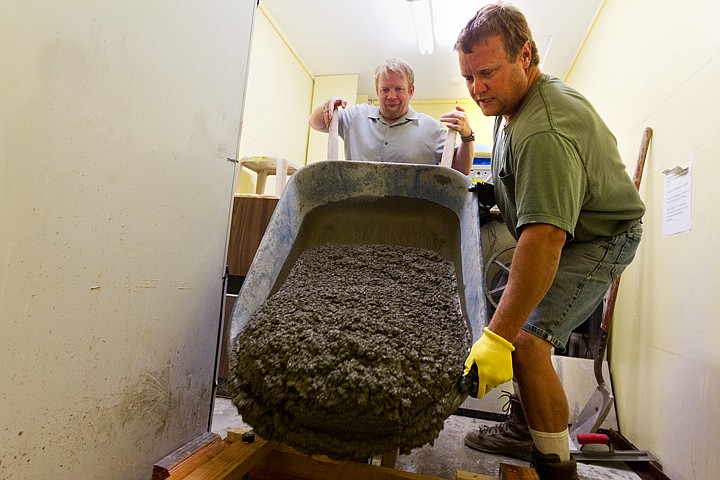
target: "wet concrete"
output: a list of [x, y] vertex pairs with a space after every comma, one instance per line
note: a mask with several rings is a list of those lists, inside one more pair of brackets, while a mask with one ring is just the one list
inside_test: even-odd
[[470, 342], [470, 335], [461, 311], [454, 265], [432, 250], [388, 245], [321, 245], [302, 252], [280, 288], [259, 309], [237, 338], [230, 360], [229, 385], [232, 399], [244, 421], [251, 425], [262, 437], [281, 441], [307, 454], [323, 454], [337, 459], [366, 458], [397, 448], [404, 454], [436, 439], [448, 414], [449, 394], [461, 372]]

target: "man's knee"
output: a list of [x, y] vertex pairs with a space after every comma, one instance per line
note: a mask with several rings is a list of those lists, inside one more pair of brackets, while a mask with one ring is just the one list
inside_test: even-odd
[[522, 330], [516, 338], [514, 343], [515, 349], [513, 353], [513, 367], [516, 372], [520, 372], [530, 370], [534, 367], [538, 367], [547, 363], [551, 363], [551, 357], [552, 345], [548, 342], [526, 331]]

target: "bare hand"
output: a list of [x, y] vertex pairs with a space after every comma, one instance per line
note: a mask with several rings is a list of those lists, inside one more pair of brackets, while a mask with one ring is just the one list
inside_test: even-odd
[[444, 123], [447, 128], [454, 130], [460, 133], [461, 136], [466, 137], [472, 135], [472, 128], [462, 107], [458, 105], [454, 110], [441, 116], [439, 120]]
[[335, 107], [340, 107], [345, 108], [347, 105], [347, 100], [341, 97], [331, 97], [324, 103], [323, 110], [323, 117], [326, 126], [329, 126], [334, 114]]

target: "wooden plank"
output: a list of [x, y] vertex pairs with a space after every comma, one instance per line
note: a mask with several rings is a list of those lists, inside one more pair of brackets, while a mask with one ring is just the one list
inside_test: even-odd
[[239, 480], [275, 448], [276, 442], [264, 440], [256, 436], [255, 441], [251, 443], [237, 442], [228, 444], [223, 451], [205, 463], [185, 477], [186, 480]]
[[326, 460], [316, 457], [299, 455], [284, 451], [275, 450], [266, 455], [263, 460], [248, 473], [249, 480], [336, 480], [340, 479], [347, 480], [439, 480], [438, 477], [424, 475], [378, 466], [347, 461], [341, 462]]
[[228, 429], [226, 434], [225, 441], [232, 443], [242, 440], [242, 435], [247, 432], [253, 430], [250, 428], [238, 427], [234, 427]]
[[209, 460], [224, 451], [226, 444], [222, 441], [218, 441], [204, 448], [196, 453], [170, 472], [169, 480], [181, 480], [186, 478], [187, 476]]
[[496, 477], [469, 472], [463, 471], [456, 471], [456, 480], [497, 480], [497, 477]]
[[535, 469], [528, 467], [524, 467], [515, 465], [500, 463], [499, 476], [500, 480], [540, 480]]
[[153, 466], [152, 480], [163, 480], [168, 478], [172, 475], [189, 468], [195, 468], [213, 456], [219, 453], [224, 448], [221, 437], [218, 434], [210, 432], [205, 432], [168, 455]]

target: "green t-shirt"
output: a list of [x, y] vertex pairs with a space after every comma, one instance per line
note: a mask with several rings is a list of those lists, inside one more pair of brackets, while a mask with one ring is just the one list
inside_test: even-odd
[[586, 241], [601, 236], [613, 236], [625, 231], [643, 216], [645, 207], [621, 159], [615, 138], [587, 99], [555, 77], [543, 74], [529, 92], [508, 125], [502, 124], [502, 116], [496, 119], [494, 133], [495, 143], [492, 156], [492, 173], [497, 203], [509, 230], [516, 239], [525, 225], [533, 223], [552, 224], [568, 232], [568, 240]]

